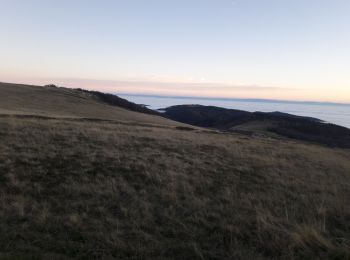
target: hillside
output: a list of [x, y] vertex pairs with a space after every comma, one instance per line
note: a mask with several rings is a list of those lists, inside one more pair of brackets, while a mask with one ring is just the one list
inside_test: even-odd
[[0, 84], [0, 91], [0, 259], [349, 259], [350, 255], [350, 160], [350, 150], [327, 147], [295, 141], [251, 136], [187, 126], [158, 116], [135, 112], [108, 104], [84, 91], [19, 85]]
[[[98, 92], [85, 91], [77, 89], [59, 88], [51, 86], [43, 87], [27, 85], [0, 83], [0, 114], [33, 115], [39, 116], [81, 118], [90, 118], [108, 120], [128, 121], [142, 123], [154, 123], [164, 125], [183, 125], [180, 123], [176, 123], [156, 115], [153, 111], [142, 107], [117, 97], [115, 95], [111, 102], [105, 100], [108, 94], [97, 96]], [[115, 104], [118, 99], [120, 107], [112, 104], [113, 100]], [[137, 110], [144, 113], [138, 113], [134, 110]]]
[[169, 107], [164, 109], [164, 114], [167, 118], [196, 126], [205, 127], [234, 132], [239, 132], [249, 134], [264, 134], [270, 136], [276, 136], [277, 135], [293, 139], [312, 142], [333, 147], [350, 148], [350, 129], [332, 124], [327, 124], [316, 118], [304, 117], [278, 112], [265, 113], [263, 112], [249, 112], [231, 109], [219, 108], [221, 107], [194, 105], [181, 105]]

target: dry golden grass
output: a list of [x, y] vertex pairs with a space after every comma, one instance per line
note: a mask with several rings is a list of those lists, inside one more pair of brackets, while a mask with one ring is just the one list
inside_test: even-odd
[[12, 115], [0, 117], [0, 252], [5, 259], [63, 259], [67, 258], [146, 259], [349, 259], [350, 223], [350, 151], [303, 144], [296, 142], [232, 135], [198, 129], [191, 131], [182, 127], [80, 119], [20, 117]]
[[169, 125], [173, 126], [177, 125], [181, 126], [182, 124], [157, 116], [148, 115], [127, 110], [117, 107], [108, 105], [98, 100], [93, 96], [76, 90], [64, 88], [42, 87], [27, 85], [23, 85], [4, 83], [0, 83], [0, 114], [35, 115], [41, 116], [58, 117], [83, 118], [89, 118], [115, 120], [152, 124]]

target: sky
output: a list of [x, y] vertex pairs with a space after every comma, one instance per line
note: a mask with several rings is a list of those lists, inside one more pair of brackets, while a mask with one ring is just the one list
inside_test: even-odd
[[0, 0], [0, 81], [36, 84], [42, 85], [51, 83], [69, 87], [78, 87], [116, 93], [121, 93], [240, 98], [253, 98], [313, 101], [350, 102], [350, 0], [344, 0], [73, 0]]

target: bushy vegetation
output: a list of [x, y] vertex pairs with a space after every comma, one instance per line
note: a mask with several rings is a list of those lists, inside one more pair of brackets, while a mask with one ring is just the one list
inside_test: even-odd
[[192, 105], [178, 105], [170, 107], [164, 109], [165, 113], [163, 114], [170, 119], [185, 123], [202, 127], [209, 127], [219, 129], [227, 129], [235, 125], [238, 125], [254, 119], [253, 114], [245, 111], [236, 110], [217, 107], [212, 106]]
[[110, 105], [115, 106], [121, 107], [129, 110], [147, 114], [157, 115], [161, 115], [160, 113], [154, 110], [148, 109], [146, 106], [142, 105], [136, 104], [125, 99], [121, 98], [116, 95], [101, 92], [97, 91], [91, 91], [80, 89], [76, 89], [79, 91], [90, 94], [96, 97], [102, 101], [103, 102]]

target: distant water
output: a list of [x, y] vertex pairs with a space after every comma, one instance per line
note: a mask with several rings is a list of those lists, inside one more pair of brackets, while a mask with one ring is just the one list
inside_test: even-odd
[[343, 104], [323, 103], [301, 102], [275, 101], [263, 100], [228, 99], [203, 98], [175, 97], [170, 97], [139, 95], [134, 95], [116, 94], [119, 96], [137, 104], [141, 104], [148, 105], [149, 108], [156, 109], [164, 108], [175, 105], [192, 104], [208, 105], [222, 107], [226, 108], [243, 110], [253, 112], [257, 111], [266, 112], [272, 112], [276, 111], [288, 113], [301, 116], [305, 116], [317, 118], [327, 122], [332, 123], [350, 128], [350, 105]]

